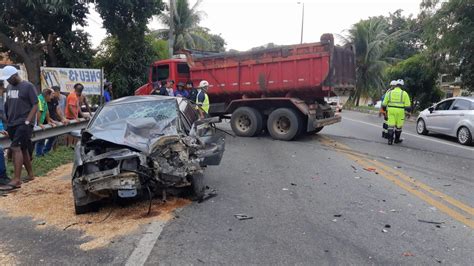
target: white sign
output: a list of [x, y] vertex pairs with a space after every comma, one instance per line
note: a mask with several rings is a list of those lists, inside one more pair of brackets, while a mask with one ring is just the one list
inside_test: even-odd
[[62, 91], [66, 92], [70, 92], [74, 90], [74, 85], [77, 83], [81, 83], [84, 87], [83, 93], [86, 95], [101, 95], [102, 88], [101, 85], [102, 75], [100, 69], [90, 69], [68, 68], [45, 67], [41, 67], [41, 89], [50, 88], [53, 86], [59, 86]]

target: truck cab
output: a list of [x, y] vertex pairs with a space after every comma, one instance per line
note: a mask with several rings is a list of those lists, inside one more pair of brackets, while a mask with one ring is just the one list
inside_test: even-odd
[[152, 63], [149, 69], [148, 78], [148, 82], [144, 85], [139, 88], [135, 91], [135, 95], [148, 95], [152, 92], [154, 83], [159, 82], [163, 80], [173, 80], [177, 83], [182, 82], [184, 83], [190, 80], [190, 70], [188, 65], [185, 59], [176, 59], [178, 58], [156, 61]]

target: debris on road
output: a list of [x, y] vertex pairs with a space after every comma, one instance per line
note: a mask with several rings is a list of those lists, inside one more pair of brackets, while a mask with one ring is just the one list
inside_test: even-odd
[[391, 225], [389, 224], [387, 224], [383, 227], [386, 228], [391, 228]]
[[283, 191], [288, 191], [290, 189], [286, 188], [282, 188]]
[[342, 217], [342, 214], [335, 214], [334, 217]]
[[41, 226], [46, 224], [46, 222], [44, 221], [39, 221], [38, 220], [37, 225]]
[[[71, 182], [70, 177], [63, 177], [72, 172], [72, 163], [60, 167], [52, 171], [45, 176], [37, 178], [27, 184], [23, 184], [21, 189], [11, 193], [6, 197], [0, 197], [0, 211], [4, 212], [6, 216], [15, 217], [30, 217], [35, 221], [43, 221], [50, 226], [56, 227], [60, 230], [73, 229], [80, 230], [83, 234], [83, 242], [79, 247], [84, 250], [90, 250], [107, 246], [114, 238], [126, 235], [155, 220], [167, 221], [173, 218], [173, 211], [191, 203], [188, 199], [176, 198], [169, 198], [166, 204], [162, 204], [160, 200], [154, 199], [151, 215], [147, 216], [148, 202], [137, 202], [121, 208], [111, 205], [104, 204], [101, 211], [78, 216], [74, 214], [73, 199], [71, 192]], [[100, 223], [109, 213], [111, 209], [115, 210], [105, 222]], [[47, 228], [43, 226], [38, 228]]]
[[390, 212], [399, 212], [395, 209], [391, 209]]
[[357, 176], [353, 177], [356, 179], [361, 179], [361, 177]]
[[294, 186], [298, 186], [297, 185], [296, 183], [290, 183], [290, 185]]
[[246, 220], [253, 219], [253, 217], [246, 214], [234, 214], [235, 215], [233, 216], [239, 220]]
[[365, 170], [369, 172], [376, 172], [376, 168], [368, 167], [366, 168], [362, 168]]
[[451, 186], [451, 184], [446, 184], [443, 186], [447, 187]]
[[383, 234], [384, 233], [387, 233], [389, 231], [385, 229], [382, 229]]
[[355, 166], [351, 165], [352, 168], [356, 171], [357, 171], [357, 168]]
[[334, 219], [331, 221], [336, 222], [337, 222], [337, 219]]
[[410, 252], [404, 252], [402, 255], [406, 257], [411, 257], [415, 255]]
[[444, 223], [445, 222], [440, 222], [430, 221], [426, 220], [418, 219], [418, 222], [427, 223], [431, 224], [440, 225]]

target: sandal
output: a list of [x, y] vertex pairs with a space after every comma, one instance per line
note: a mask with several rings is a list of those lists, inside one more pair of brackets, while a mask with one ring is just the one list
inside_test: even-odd
[[0, 191], [11, 191], [21, 188], [21, 185], [5, 184], [7, 185], [4, 185], [0, 187]]

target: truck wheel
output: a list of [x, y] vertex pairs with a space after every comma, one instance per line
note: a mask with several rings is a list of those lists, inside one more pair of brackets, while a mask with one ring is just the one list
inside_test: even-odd
[[246, 137], [250, 137], [254, 136], [258, 134], [262, 131], [263, 125], [263, 119], [261, 113], [257, 110], [253, 108], [249, 107], [241, 107], [237, 109], [232, 113], [231, 122], [231, 126], [233, 131], [237, 136]]
[[291, 109], [285, 108], [280, 108], [273, 111], [270, 115], [267, 122], [267, 128], [270, 134], [274, 139], [281, 140], [290, 140], [297, 136], [300, 128], [303, 124], [302, 120], [299, 114], [295, 111]]

